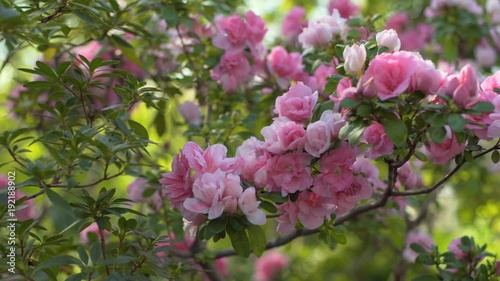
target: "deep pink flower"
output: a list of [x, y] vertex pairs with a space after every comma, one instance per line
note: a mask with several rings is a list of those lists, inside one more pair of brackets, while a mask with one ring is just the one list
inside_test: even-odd
[[449, 127], [446, 127], [447, 132], [447, 136], [443, 143], [439, 144], [434, 143], [430, 142], [425, 145], [426, 148], [429, 152], [430, 156], [435, 164], [447, 164], [451, 160], [457, 155], [463, 152], [465, 148], [465, 143], [459, 144], [454, 133], [453, 133]]
[[448, 250], [454, 254], [456, 259], [464, 261], [466, 260], [468, 254], [460, 249], [459, 246], [460, 245], [462, 244], [461, 239], [462, 238], [457, 238], [453, 240], [452, 240], [448, 246]]
[[417, 90], [421, 91], [427, 95], [435, 94], [441, 85], [444, 79], [443, 73], [436, 69], [433, 63], [429, 60], [417, 59], [418, 67], [415, 73], [411, 76], [411, 80], [408, 88], [408, 92], [413, 92]]
[[419, 23], [416, 27], [407, 29], [403, 32], [399, 33], [399, 38], [401, 42], [401, 49], [408, 51], [416, 51], [424, 49], [427, 43], [428, 43], [432, 40], [433, 27], [425, 23]]
[[345, 18], [349, 18], [358, 14], [360, 10], [358, 6], [353, 4], [352, 4], [350, 0], [331, 0], [328, 6], [328, 10], [330, 14], [335, 10], [339, 10], [338, 11], [341, 17]]
[[420, 187], [423, 185], [421, 176], [420, 176], [412, 171], [412, 168], [410, 162], [406, 162], [405, 164], [398, 169], [398, 179], [401, 185], [402, 185], [407, 189], [411, 189], [415, 188]]
[[306, 140], [305, 147], [305, 151], [311, 155], [318, 158], [329, 148], [331, 141], [331, 130], [328, 124], [323, 121], [319, 120], [315, 122], [308, 125], [305, 134]]
[[487, 137], [491, 138], [495, 138], [500, 137], [500, 96], [496, 96], [492, 101], [492, 102], [495, 106], [495, 111], [488, 116], [491, 120], [491, 126], [490, 124], [487, 130]]
[[256, 200], [256, 192], [254, 187], [249, 187], [244, 191], [238, 199], [238, 205], [240, 209], [245, 215], [250, 223], [257, 225], [264, 225], [266, 222], [266, 215], [264, 211], [258, 208], [261, 202]]
[[[491, 140], [491, 137], [488, 136], [488, 127], [494, 122], [490, 116], [495, 117], [495, 112], [499, 112], [495, 110], [493, 113], [489, 112], [480, 114], [478, 115], [474, 114], [466, 115], [465, 116], [469, 124], [466, 124], [466, 128], [468, 128], [472, 130], [476, 136], [482, 139], [487, 140]], [[471, 102], [467, 107], [471, 107], [478, 102], [488, 102], [493, 103], [494, 101], [499, 95], [493, 91], [487, 90], [480, 90], [476, 98], [476, 101]], [[499, 98], [496, 103], [500, 102]]]
[[265, 166], [270, 156], [266, 147], [267, 147], [265, 143], [256, 139], [255, 137], [251, 137], [243, 142], [236, 150], [236, 156], [243, 159], [243, 164], [241, 174], [241, 176], [244, 180], [255, 183], [257, 188], [263, 188], [265, 185], [265, 181], [262, 182], [255, 178], [257, 172], [261, 170], [265, 170]]
[[360, 176], [355, 176], [349, 188], [343, 190], [338, 192], [334, 192], [331, 198], [332, 202], [337, 206], [336, 212], [338, 215], [342, 215], [350, 210], [361, 200], [370, 198], [372, 194], [372, 188], [370, 182], [366, 179]]
[[228, 17], [221, 17], [216, 19], [216, 24], [218, 31], [213, 38], [213, 44], [218, 48], [225, 50], [243, 50], [250, 33], [248, 25], [239, 15], [233, 15]]
[[221, 58], [220, 62], [211, 72], [211, 78], [215, 80], [221, 84], [225, 91], [229, 92], [233, 92], [242, 84], [246, 81], [251, 72], [250, 64], [248, 60], [242, 52], [226, 52]]
[[256, 260], [255, 267], [255, 281], [272, 281], [274, 276], [287, 267], [289, 263], [289, 258], [281, 253], [277, 251], [273, 250], [265, 254], [261, 257]]
[[388, 18], [386, 24], [385, 29], [394, 29], [398, 34], [402, 32], [406, 27], [410, 25], [411, 21], [410, 17], [407, 13], [403, 12], [397, 12], [392, 15], [392, 16]]
[[305, 121], [311, 117], [313, 109], [316, 104], [318, 97], [318, 93], [316, 92], [313, 93], [311, 89], [303, 84], [301, 81], [296, 84], [292, 85], [289, 89], [289, 91], [276, 99], [276, 104], [274, 112], [278, 114], [281, 117], [286, 117], [291, 120], [299, 123]]
[[408, 233], [405, 239], [405, 247], [403, 253], [403, 257], [407, 260], [414, 263], [418, 255], [418, 253], [414, 252], [410, 247], [410, 245], [414, 243], [418, 244], [428, 251], [431, 252], [434, 242], [431, 236], [430, 237], [427, 233], [419, 232], [412, 232]]
[[240, 158], [227, 158], [227, 148], [221, 144], [210, 145], [204, 152], [199, 145], [193, 142], [187, 142], [182, 150], [182, 154], [186, 157], [189, 164], [189, 167], [195, 171], [196, 175], [209, 172], [212, 173], [219, 169], [228, 173], [238, 173], [241, 171], [242, 161]]
[[452, 74], [447, 76], [444, 80], [442, 85], [439, 89], [438, 92], [449, 96], [453, 98], [454, 103], [460, 106], [465, 108], [476, 96], [478, 92], [478, 81], [477, 76], [470, 64], [465, 65], [458, 74]]
[[[418, 64], [414, 54], [403, 51], [398, 52], [390, 53], [384, 53], [375, 57], [370, 63], [364, 75], [359, 83], [368, 83], [373, 84], [374, 88], [372, 90], [376, 92], [380, 100], [386, 100], [398, 96], [408, 89], [410, 82], [411, 76], [418, 70]], [[371, 83], [368, 80], [374, 79]], [[374, 94], [371, 92], [370, 96]]]
[[294, 193], [297, 191], [302, 191], [308, 189], [312, 184], [311, 168], [309, 166], [312, 157], [306, 153], [294, 152], [283, 155], [275, 155], [268, 161], [266, 166], [268, 183], [269, 188], [274, 191], [281, 191], [282, 196], [285, 196], [290, 193]]
[[378, 123], [376, 123], [369, 126], [365, 129], [363, 133], [360, 137], [360, 141], [369, 145], [369, 147], [367, 148], [365, 156], [371, 159], [375, 159], [381, 156], [385, 155], [392, 154], [394, 147], [394, 145], [385, 132], [383, 125]]
[[172, 172], [162, 174], [162, 178], [158, 182], [163, 185], [163, 191], [173, 207], [181, 211], [184, 211], [183, 204], [187, 198], [192, 196], [192, 188], [193, 180], [189, 173], [190, 169], [188, 161], [186, 157], [181, 153], [175, 156], [172, 162]]
[[248, 11], [245, 15], [247, 23], [248, 29], [248, 40], [250, 44], [251, 45], [255, 45], [259, 44], [263, 41], [264, 37], [267, 32], [266, 24], [264, 20], [259, 16], [254, 13], [253, 11]]
[[[94, 222], [91, 224], [86, 228], [80, 232], [80, 240], [83, 244], [87, 244], [89, 242], [88, 235], [90, 233], [94, 233], [97, 237], [99, 240], [101, 236], [100, 235], [99, 228], [97, 224], [97, 223]], [[102, 234], [105, 236], [109, 235], [109, 233], [106, 229], [102, 230]]]
[[355, 163], [353, 164], [352, 169], [353, 173], [359, 174], [364, 177], [365, 177], [367, 181], [371, 184], [374, 190], [385, 187], [385, 185], [379, 178], [379, 169], [373, 164], [371, 160], [363, 157], [358, 157]]
[[289, 83], [295, 76], [301, 72], [303, 68], [301, 55], [295, 52], [289, 53], [281, 46], [275, 46], [271, 51], [267, 58], [267, 65], [271, 73], [278, 77], [278, 83], [281, 88], [284, 89], [288, 87]]
[[300, 7], [294, 7], [285, 15], [282, 26], [282, 33], [288, 40], [293, 41], [297, 40], [299, 34], [302, 32], [303, 28], [307, 26], [307, 22], [305, 20], [305, 12], [304, 8]]

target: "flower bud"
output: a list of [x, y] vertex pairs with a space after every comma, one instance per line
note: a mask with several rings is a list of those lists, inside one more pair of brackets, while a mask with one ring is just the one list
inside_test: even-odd
[[390, 30], [385, 30], [380, 32], [376, 34], [376, 41], [379, 48], [386, 47], [388, 48], [390, 52], [392, 52], [400, 50], [401, 44], [396, 31], [392, 29], [388, 29]]
[[357, 77], [360, 76], [363, 70], [366, 59], [366, 50], [364, 45], [358, 45], [356, 44], [351, 47], [350, 46], [346, 46], [343, 53], [344, 63], [344, 68], [347, 74]]

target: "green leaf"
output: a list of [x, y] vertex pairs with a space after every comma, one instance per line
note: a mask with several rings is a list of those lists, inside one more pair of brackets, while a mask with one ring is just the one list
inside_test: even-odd
[[430, 127], [428, 130], [427, 134], [429, 139], [433, 142], [437, 144], [439, 144], [443, 143], [447, 136], [447, 133], [445, 128], [443, 127]]
[[172, 27], [177, 25], [179, 20], [177, 11], [176, 10], [174, 5], [166, 5], [161, 10], [161, 14], [164, 20], [167, 22], [168, 26], [172, 26]]
[[481, 113], [486, 113], [494, 111], [495, 108], [493, 104], [489, 102], [479, 102], [477, 103], [471, 107], [472, 110]]
[[128, 123], [129, 125], [136, 134], [140, 137], [144, 139], [148, 139], [149, 141], [149, 135], [147, 129], [141, 124], [137, 122], [132, 120], [128, 120]]
[[491, 155], [491, 158], [492, 162], [496, 164], [497, 163], [500, 161], [500, 152], [498, 150], [494, 150]]
[[348, 109], [350, 109], [354, 108], [360, 104], [362, 103], [360, 102], [362, 101], [353, 99], [345, 98], [340, 103], [340, 107]]
[[164, 115], [160, 112], [158, 112], [155, 117], [153, 123], [154, 121], [155, 128], [157, 132], [160, 137], [164, 135], [166, 132], [166, 123]]
[[421, 263], [425, 265], [433, 265], [434, 263], [433, 259], [431, 255], [427, 253], [422, 253], [417, 257], [416, 262]]
[[46, 188], [45, 191], [49, 199], [54, 205], [59, 207], [73, 217], [74, 217], [73, 209], [70, 205], [67, 200], [57, 193], [49, 188]]
[[410, 246], [411, 249], [415, 252], [419, 254], [426, 253], [427, 253], [427, 250], [421, 245], [417, 243], [411, 243]]
[[356, 113], [356, 115], [363, 117], [367, 117], [368, 116], [372, 113], [372, 109], [370, 105], [368, 104], [362, 104], [357, 108]]
[[277, 213], [278, 211], [275, 205], [267, 201], [262, 200], [259, 206], [261, 208], [265, 210], [270, 213]]
[[448, 116], [448, 124], [454, 132], [461, 132], [464, 130], [466, 122], [462, 115], [458, 113], [453, 113], [449, 115]]
[[250, 253], [251, 253], [250, 242], [246, 233], [245, 229], [236, 230], [229, 226], [226, 230], [230, 238], [231, 243], [236, 252], [239, 256], [245, 257], [249, 257]]
[[48, 268], [55, 267], [63, 265], [74, 264], [79, 265], [83, 267], [84, 266], [81, 261], [76, 258], [72, 256], [66, 255], [62, 255], [64, 256], [58, 256], [50, 258], [41, 263], [40, 265], [36, 267], [35, 271]]
[[121, 264], [128, 263], [133, 261], [137, 259], [136, 258], [129, 256], [117, 256], [119, 257], [110, 258], [103, 260], [98, 263], [98, 265], [104, 266], [108, 265]]
[[400, 119], [395, 116], [395, 115], [391, 113], [386, 116], [386, 118], [382, 119], [382, 123], [384, 127], [385, 132], [391, 141], [396, 145], [402, 145], [406, 143], [406, 141], [408, 134], [408, 130], [405, 123]]
[[101, 246], [99, 241], [95, 241], [90, 247], [90, 260], [95, 264], [98, 262], [101, 256]]
[[248, 228], [248, 233], [250, 241], [250, 245], [253, 252], [255, 256], [259, 257], [264, 253], [266, 246], [266, 237], [264, 232], [260, 226], [251, 224]]
[[421, 274], [412, 279], [412, 281], [439, 281], [439, 280], [435, 275], [427, 274]]
[[133, 49], [133, 46], [131, 45], [119, 36], [115, 35], [111, 35], [111, 40], [117, 44], [121, 46], [126, 48], [130, 48]]

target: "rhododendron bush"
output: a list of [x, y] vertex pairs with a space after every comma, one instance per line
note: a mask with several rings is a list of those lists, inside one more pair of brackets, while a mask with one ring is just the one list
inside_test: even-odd
[[262, 1], [59, 1], [18, 1], [0, 3], [2, 107], [0, 199], [2, 218], [2, 280], [424, 280], [498, 280], [500, 264], [496, 256], [499, 245], [498, 175], [500, 156], [500, 70], [496, 53], [500, 48], [500, 2], [435, 0], [425, 4], [395, 5], [400, 2], [332, 0], [324, 8], [321, 3], [284, 1], [278, 12], [261, 10]]

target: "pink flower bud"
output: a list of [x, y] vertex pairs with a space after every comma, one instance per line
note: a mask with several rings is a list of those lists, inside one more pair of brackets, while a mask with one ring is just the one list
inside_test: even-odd
[[366, 60], [366, 50], [364, 44], [358, 45], [356, 44], [351, 47], [350, 46], [346, 46], [343, 53], [344, 63], [344, 68], [347, 74], [356, 77], [360, 76], [364, 69], [364, 65]]
[[398, 51], [400, 49], [401, 45], [398, 35], [396, 31], [392, 29], [388, 29], [390, 30], [385, 30], [380, 32], [376, 34], [376, 41], [379, 48], [383, 47], [387, 47], [388, 48], [390, 52]]

